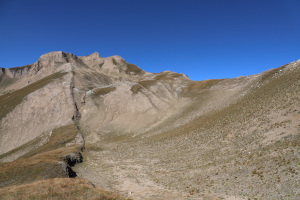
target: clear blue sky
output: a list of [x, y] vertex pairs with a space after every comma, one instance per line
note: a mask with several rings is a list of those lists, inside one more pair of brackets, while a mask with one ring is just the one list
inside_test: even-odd
[[80, 0], [0, 0], [0, 67], [12, 67], [21, 66], [35, 62], [43, 54], [53, 51], [61, 51], [73, 53], [79, 56], [87, 55], [97, 51], [103, 57], [114, 55], [120, 55], [126, 60], [149, 72], [157, 72], [169, 70], [186, 74], [193, 80], [199, 80], [221, 78], [229, 78], [258, 73], [300, 59], [300, 0], [159, 0]]

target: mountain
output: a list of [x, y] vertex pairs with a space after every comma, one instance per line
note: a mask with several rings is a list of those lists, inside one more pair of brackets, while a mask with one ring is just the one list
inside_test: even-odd
[[[47, 185], [49, 180], [57, 184], [61, 180], [68, 182], [68, 176], [92, 185], [90, 191], [95, 187], [117, 192], [127, 198], [143, 199], [299, 199], [300, 137], [300, 60], [259, 74], [231, 79], [192, 81], [186, 75], [168, 71], [157, 73], [149, 73], [117, 56], [103, 58], [96, 52], [88, 56], [79, 56], [59, 51], [42, 55], [37, 62], [23, 67], [0, 70], [0, 188], [0, 194], [9, 196], [24, 188], [32, 188], [36, 181]], [[15, 191], [10, 191], [10, 187], [18, 187]], [[76, 187], [79, 192], [81, 187], [79, 182]], [[58, 190], [64, 195], [65, 190]]]

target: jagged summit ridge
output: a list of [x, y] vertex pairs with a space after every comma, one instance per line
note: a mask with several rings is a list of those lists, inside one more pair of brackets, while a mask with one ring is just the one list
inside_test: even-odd
[[[77, 57], [77, 56], [71, 53], [67, 53], [60, 51], [54, 51], [56, 52], [51, 52], [43, 55], [31, 66], [29, 74], [33, 76], [38, 73], [44, 73], [48, 75], [57, 71], [62, 70], [74, 70], [74, 68], [78, 68], [75, 70], [94, 70], [116, 76], [121, 73], [128, 75], [139, 75], [144, 74], [144, 71], [139, 68], [135, 65], [127, 63], [124, 59], [119, 56], [113, 56], [105, 58], [100, 57], [99, 53], [95, 52], [87, 56], [81, 56]], [[72, 65], [65, 66], [68, 63]], [[45, 67], [44, 71], [42, 69]]]
[[80, 58], [88, 58], [92, 60], [101, 58], [100, 54], [97, 52], [95, 52], [91, 54], [86, 56], [80, 56]]
[[[134, 76], [151, 76], [151, 73], [146, 72], [135, 65], [127, 62], [120, 56], [117, 55], [104, 58], [97, 52], [91, 54], [86, 56], [77, 56], [74, 54], [61, 51], [54, 51], [45, 54], [40, 57], [36, 62], [23, 67], [9, 68], [10, 69], [1, 68], [0, 76], [8, 75], [11, 78], [16, 78], [26, 77], [33, 80], [29, 82], [31, 82], [49, 75], [56, 72], [61, 71], [80, 71], [84, 70], [85, 71], [94, 70], [101, 73], [116, 77], [130, 78]], [[172, 73], [176, 74], [178, 73], [166, 71], [165, 73]], [[186, 75], [182, 74], [182, 76], [188, 79]]]

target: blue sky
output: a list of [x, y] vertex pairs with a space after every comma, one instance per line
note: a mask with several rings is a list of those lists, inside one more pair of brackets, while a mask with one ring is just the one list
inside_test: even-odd
[[43, 54], [53, 51], [61, 51], [73, 53], [78, 56], [88, 55], [96, 51], [103, 57], [119, 55], [129, 62], [137, 65], [144, 70], [151, 72], [158, 72], [169, 70], [186, 74], [193, 80], [199, 80], [221, 78], [230, 78], [258, 73], [300, 59], [300, 0], [294, 0], [158, 0], [87, 0], [83, 1], [59, 0], [0, 0], [0, 67], [15, 67], [33, 63]]

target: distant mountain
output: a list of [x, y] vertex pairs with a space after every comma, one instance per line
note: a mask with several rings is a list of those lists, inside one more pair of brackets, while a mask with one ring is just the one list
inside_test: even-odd
[[[54, 181], [57, 186], [59, 178], [75, 177], [84, 179], [95, 186], [120, 193], [125, 197], [137, 199], [298, 199], [300, 192], [299, 186], [300, 148], [300, 60], [256, 75], [228, 79], [192, 81], [186, 75], [168, 71], [157, 73], [149, 73], [117, 56], [103, 58], [96, 52], [88, 56], [78, 56], [58, 51], [42, 55], [37, 62], [23, 67], [0, 70], [0, 188], [0, 194], [5, 195], [9, 198], [17, 192], [8, 190], [14, 185], [27, 188], [34, 187], [35, 181]], [[76, 191], [83, 189], [77, 181]], [[61, 189], [59, 194], [66, 195], [65, 191]], [[41, 194], [36, 194], [36, 198], [43, 198]], [[98, 190], [93, 198], [101, 194]], [[31, 196], [22, 196], [26, 199]]]

